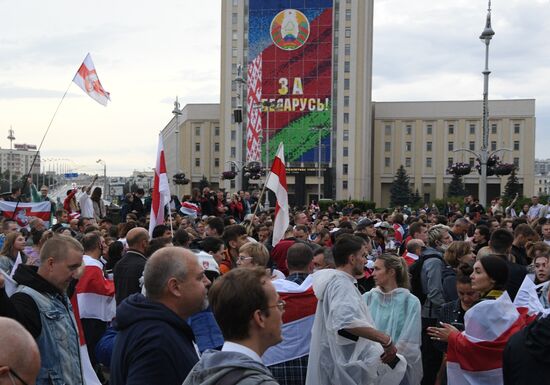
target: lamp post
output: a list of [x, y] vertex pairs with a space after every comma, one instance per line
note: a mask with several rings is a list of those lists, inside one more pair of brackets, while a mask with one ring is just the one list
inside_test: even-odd
[[12, 173], [13, 163], [13, 142], [15, 139], [14, 135], [14, 131], [10, 125], [10, 127], [9, 134], [7, 138], [10, 142], [9, 162], [8, 162], [9, 182], [9, 186], [10, 192], [11, 194], [12, 186], [12, 177], [13, 171]]
[[482, 33], [479, 37], [485, 45], [485, 67], [482, 73], [484, 76], [483, 101], [482, 135], [482, 142], [479, 156], [481, 173], [478, 189], [480, 204], [484, 207], [486, 206], [487, 198], [487, 162], [489, 157], [488, 150], [488, 138], [489, 134], [488, 127], [488, 96], [489, 76], [490, 72], [488, 67], [489, 59], [489, 48], [490, 42], [495, 33], [491, 26], [491, 0], [489, 0], [485, 27]]
[[[176, 99], [174, 103], [174, 108], [172, 112], [174, 114], [175, 118], [176, 127], [175, 128], [176, 152], [175, 157], [175, 166], [174, 175], [179, 174], [180, 170], [179, 163], [180, 165], [179, 158], [179, 118], [182, 114], [182, 110], [180, 108], [180, 104], [176, 95]], [[179, 185], [176, 185], [176, 196], [180, 197]]]
[[321, 198], [321, 164], [322, 158], [321, 160], [322, 152], [321, 140], [322, 138], [322, 132], [327, 129], [326, 127], [322, 126], [318, 126], [309, 128], [313, 131], [317, 131], [318, 135], [318, 176], [317, 174], [318, 182], [318, 193], [317, 204]]
[[[244, 135], [243, 128], [244, 106], [243, 99], [244, 95], [243, 91], [243, 87], [246, 82], [243, 76], [243, 71], [242, 64], [237, 64], [237, 75], [233, 82], [238, 86], [237, 95], [237, 99], [238, 103], [236, 111], [234, 111], [234, 119], [237, 126], [237, 135], [236, 139], [238, 144], [239, 144], [236, 149], [236, 160], [240, 162], [244, 161], [244, 157], [242, 153], [242, 149], [246, 148], [246, 144], [243, 138], [247, 136]], [[236, 183], [238, 189], [244, 189], [242, 175], [238, 172]]]
[[106, 198], [108, 191], [106, 172], [106, 163], [104, 160], [100, 159], [99, 159], [95, 162], [103, 165], [104, 177], [104, 188], [103, 197]]
[[[266, 183], [269, 171], [269, 115], [271, 107], [275, 105], [276, 103], [269, 100], [264, 100], [262, 103], [263, 107], [266, 108], [266, 119], [267, 117], [265, 133], [266, 145], [265, 149], [266, 155], [266, 161], [265, 165], [266, 169]], [[269, 211], [270, 204], [268, 196], [269, 195], [266, 191], [265, 198], [264, 209]]]

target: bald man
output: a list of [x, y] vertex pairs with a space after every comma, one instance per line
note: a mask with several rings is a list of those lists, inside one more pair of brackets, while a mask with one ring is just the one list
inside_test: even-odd
[[10, 385], [24, 383], [29, 384], [34, 383], [39, 372], [40, 368], [40, 356], [37, 344], [29, 332], [19, 323], [9, 318], [0, 317], [0, 385]]
[[144, 271], [144, 284], [146, 291], [146, 297], [139, 293], [131, 295], [116, 308], [116, 328], [119, 332], [116, 338], [112, 354], [110, 383], [114, 385], [129, 384], [148, 384], [181, 385], [188, 374], [199, 358], [193, 342], [194, 338], [193, 332], [186, 321], [191, 315], [205, 309], [208, 304], [206, 297], [210, 282], [204, 274], [204, 269], [199, 264], [197, 256], [189, 250], [178, 247], [165, 247], [155, 252], [146, 263]]
[[142, 276], [146, 261], [145, 252], [149, 244], [149, 234], [147, 230], [141, 227], [137, 227], [130, 230], [127, 234], [126, 238], [128, 245], [128, 249], [120, 261], [115, 265], [114, 272], [115, 293], [116, 303], [119, 304], [125, 299], [132, 294], [142, 292], [139, 281]]

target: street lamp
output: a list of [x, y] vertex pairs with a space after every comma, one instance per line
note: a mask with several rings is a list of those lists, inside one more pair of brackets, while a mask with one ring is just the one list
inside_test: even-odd
[[10, 194], [12, 190], [12, 178], [13, 158], [13, 142], [15, 139], [14, 135], [14, 131], [10, 125], [10, 127], [9, 134], [7, 138], [10, 142], [9, 163], [8, 161], [9, 180], [9, 184]]
[[321, 164], [322, 158], [321, 160], [322, 152], [321, 140], [322, 138], [322, 132], [328, 129], [327, 127], [322, 126], [318, 126], [309, 128], [313, 131], [317, 131], [318, 135], [318, 176], [317, 174], [318, 182], [318, 194], [317, 203], [318, 205], [320, 198], [321, 200]]
[[[236, 138], [238, 145], [236, 149], [236, 160], [242, 162], [244, 159], [243, 153], [242, 155], [243, 148], [246, 148], [246, 144], [244, 140], [243, 124], [244, 108], [244, 102], [243, 104], [244, 94], [243, 89], [246, 82], [243, 75], [243, 68], [242, 64], [237, 64], [237, 75], [233, 81], [237, 87], [237, 99], [238, 103], [235, 110], [233, 112], [234, 116], [234, 120], [237, 125], [237, 136]], [[240, 189], [244, 189], [242, 175], [239, 173], [237, 176], [236, 184]]]
[[488, 127], [488, 96], [489, 76], [490, 72], [488, 67], [489, 59], [489, 48], [490, 42], [495, 33], [491, 26], [491, 0], [489, 0], [485, 27], [482, 33], [479, 37], [485, 45], [485, 68], [482, 73], [484, 76], [483, 101], [482, 136], [482, 143], [479, 156], [481, 173], [478, 189], [480, 204], [484, 207], [486, 206], [487, 198], [487, 162], [489, 157], [488, 150], [488, 138], [489, 134]]
[[[182, 114], [182, 110], [180, 108], [180, 104], [176, 95], [176, 99], [174, 103], [174, 108], [172, 112], [174, 114], [176, 126], [175, 131], [176, 148], [175, 161], [175, 166], [174, 175], [179, 174], [179, 169], [180, 171], [179, 164], [180, 164], [179, 159], [179, 118]], [[180, 194], [179, 189], [179, 185], [176, 185], [176, 194], [179, 198]]]
[[[266, 125], [265, 133], [266, 145], [265, 149], [266, 155], [266, 161], [265, 165], [266, 169], [266, 182], [267, 184], [267, 179], [269, 172], [269, 114], [271, 107], [276, 105], [275, 101], [265, 100], [261, 103], [266, 110], [266, 120], [267, 118]], [[269, 211], [269, 206], [270, 204], [268, 196], [269, 195], [266, 191], [265, 198], [264, 209]]]
[[103, 165], [104, 177], [104, 191], [103, 196], [105, 199], [108, 193], [109, 193], [107, 189], [108, 188], [107, 184], [106, 169], [106, 163], [104, 160], [100, 159], [99, 159], [95, 162]]

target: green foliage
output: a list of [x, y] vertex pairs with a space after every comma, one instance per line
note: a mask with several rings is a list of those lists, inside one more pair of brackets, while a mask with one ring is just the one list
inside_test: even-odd
[[353, 204], [355, 208], [359, 208], [362, 211], [375, 210], [376, 206], [375, 202], [370, 201], [354, 200], [342, 200], [336, 201], [328, 199], [322, 199], [319, 201], [320, 211], [327, 211], [329, 206], [335, 203], [338, 207], [339, 210], [342, 210], [345, 206], [349, 204]]
[[508, 180], [505, 186], [504, 191], [502, 196], [508, 201], [509, 201], [513, 200], [516, 195], [516, 193], [521, 194], [522, 194], [521, 187], [519, 184], [519, 181], [516, 174], [516, 168], [514, 168], [508, 178]]
[[203, 189], [210, 186], [210, 183], [204, 174], [202, 178], [199, 182], [199, 188], [202, 194]]
[[460, 175], [454, 174], [448, 188], [448, 196], [451, 197], [463, 197], [467, 195], [467, 192], [463, 183], [462, 178]]
[[401, 165], [397, 171], [390, 189], [390, 195], [391, 193], [390, 202], [390, 206], [399, 206], [408, 205], [412, 203], [414, 199], [414, 195], [411, 189], [410, 184], [410, 179], [403, 165]]

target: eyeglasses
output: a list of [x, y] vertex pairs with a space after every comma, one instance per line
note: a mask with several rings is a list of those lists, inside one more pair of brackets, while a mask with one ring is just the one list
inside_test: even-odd
[[277, 307], [281, 312], [284, 312], [286, 306], [286, 302], [283, 300], [279, 300], [276, 305], [268, 306], [267, 309], [273, 308]]
[[238, 256], [237, 260], [243, 262], [241, 261], [250, 260], [254, 258], [252, 257], [242, 256]]
[[9, 372], [10, 379], [13, 385], [16, 385], [16, 383], [13, 377], [14, 377], [18, 380], [24, 385], [29, 385], [11, 368], [10, 367]]

